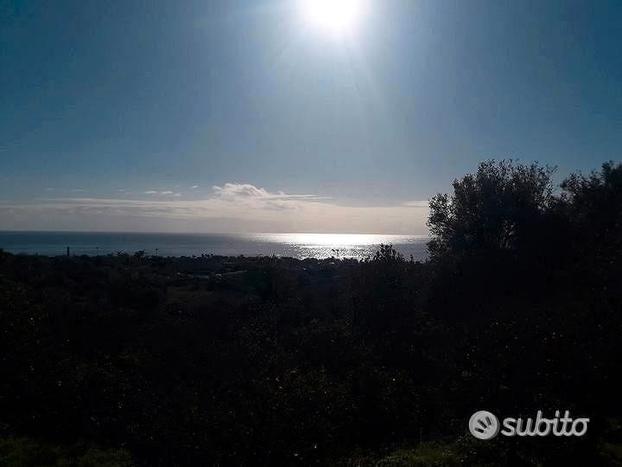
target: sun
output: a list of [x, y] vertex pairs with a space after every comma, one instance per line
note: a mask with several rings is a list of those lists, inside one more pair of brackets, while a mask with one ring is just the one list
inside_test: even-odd
[[305, 21], [310, 25], [326, 33], [337, 35], [352, 33], [355, 29], [366, 10], [366, 0], [300, 0], [300, 4], [301, 12]]

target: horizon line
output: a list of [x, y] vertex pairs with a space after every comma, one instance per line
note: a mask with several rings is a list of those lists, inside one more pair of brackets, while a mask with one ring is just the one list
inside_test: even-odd
[[414, 237], [419, 238], [430, 238], [428, 234], [381, 233], [375, 232], [314, 232], [292, 231], [270, 232], [197, 232], [193, 232], [187, 231], [183, 232], [149, 231], [136, 231], [130, 230], [126, 231], [112, 230], [57, 230], [35, 229], [23, 230], [25, 229], [0, 229], [0, 233], [71, 233], [94, 234], [130, 234], [175, 235], [291, 235], [364, 235]]

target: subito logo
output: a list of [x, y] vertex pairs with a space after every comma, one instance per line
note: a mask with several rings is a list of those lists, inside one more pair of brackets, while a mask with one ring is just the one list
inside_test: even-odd
[[[566, 436], [582, 436], [586, 434], [590, 418], [584, 417], [574, 419], [570, 417], [570, 410], [565, 410], [562, 417], [562, 410], [556, 410], [554, 418], [545, 418], [542, 411], [538, 410], [535, 418], [518, 418], [506, 417], [500, 422], [498, 418], [489, 411], [477, 411], [471, 417], [468, 424], [470, 433], [476, 438], [483, 440], [488, 440], [493, 438], [499, 433], [504, 436], [513, 437], [538, 436], [542, 437], [551, 435], [559, 437]], [[499, 429], [501, 424], [504, 429]]]
[[498, 434], [500, 426], [497, 417], [493, 414], [491, 412], [482, 410], [474, 413], [471, 417], [468, 424], [470, 433], [476, 438], [483, 440], [488, 440], [493, 438]]

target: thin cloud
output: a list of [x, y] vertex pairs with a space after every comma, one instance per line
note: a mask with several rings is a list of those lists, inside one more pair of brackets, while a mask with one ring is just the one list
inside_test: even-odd
[[408, 201], [404, 203], [403, 202], [403, 206], [419, 208], [429, 208], [429, 202], [426, 200], [414, 200], [412, 201]]
[[319, 200], [328, 198], [310, 194], [301, 194], [295, 195], [291, 194], [287, 194], [282, 191], [272, 193], [263, 188], [259, 188], [251, 184], [233, 183], [226, 183], [224, 186], [212, 186], [213, 193], [217, 198], [236, 200], [243, 199], [298, 200]]
[[[138, 230], [142, 229], [175, 231], [256, 232], [341, 232], [423, 234], [427, 232], [425, 224], [428, 210], [412, 208], [424, 208], [423, 201], [413, 205], [412, 201], [390, 206], [342, 205], [328, 198], [312, 194], [292, 194], [281, 191], [274, 192], [248, 183], [227, 183], [221, 186], [214, 186], [210, 195], [204, 199], [194, 200], [183, 199], [180, 192], [171, 192], [162, 198], [154, 197], [147, 199], [81, 198], [48, 198], [20, 204], [0, 204], [0, 221], [9, 227], [30, 228], [86, 228], [127, 229]], [[149, 190], [144, 194], [163, 195], [161, 191]]]
[[159, 191], [155, 190], [147, 190], [149, 191], [145, 191], [142, 193], [148, 195], [171, 196], [181, 196], [181, 194], [170, 190]]

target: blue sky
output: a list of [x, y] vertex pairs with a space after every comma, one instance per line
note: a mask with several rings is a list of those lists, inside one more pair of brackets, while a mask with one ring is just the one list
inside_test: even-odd
[[482, 159], [509, 157], [559, 166], [558, 179], [571, 171], [596, 169], [605, 160], [619, 160], [622, 141], [622, 1], [367, 0], [366, 11], [351, 34], [337, 37], [312, 27], [301, 13], [300, 0], [118, 1], [70, 1], [40, 2], [0, 0], [0, 229], [255, 231], [350, 231], [392, 233], [425, 233], [425, 200], [437, 192], [449, 191], [452, 179], [474, 169]]

